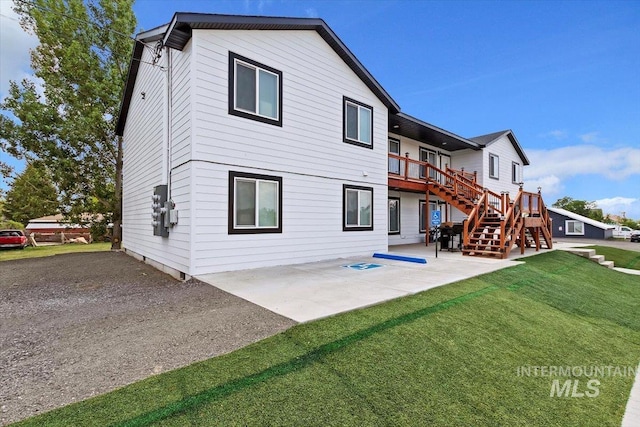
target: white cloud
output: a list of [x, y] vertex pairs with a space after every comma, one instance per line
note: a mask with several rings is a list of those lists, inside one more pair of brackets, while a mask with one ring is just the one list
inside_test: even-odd
[[559, 195], [563, 191], [564, 187], [561, 181], [557, 176], [553, 175], [548, 175], [550, 176], [545, 176], [527, 180], [525, 182], [524, 189], [525, 191], [536, 192], [538, 187], [542, 188], [544, 196], [550, 196]]
[[525, 182], [551, 176], [555, 176], [561, 179], [578, 175], [590, 174], [601, 175], [610, 180], [623, 180], [633, 175], [640, 175], [640, 148], [628, 147], [606, 150], [601, 147], [593, 145], [576, 145], [547, 150], [526, 150], [532, 165], [525, 168]]
[[603, 212], [616, 215], [620, 215], [624, 212], [625, 216], [629, 218], [640, 218], [640, 199], [617, 196], [616, 197], [600, 199], [594, 201], [599, 208], [603, 209]]
[[317, 18], [320, 16], [315, 8], [307, 8], [305, 11], [307, 17], [312, 18]]
[[599, 137], [599, 133], [597, 132], [590, 132], [585, 134], [579, 135], [579, 137], [583, 142], [588, 143], [592, 143], [596, 142], [600, 139]]
[[25, 77], [30, 76], [30, 59], [29, 50], [37, 46], [38, 40], [36, 36], [27, 33], [20, 26], [18, 21], [19, 17], [13, 10], [13, 2], [6, 0], [0, 0], [0, 39], [2, 43], [2, 49], [0, 49], [0, 100], [7, 94], [9, 86], [9, 81], [19, 81]]

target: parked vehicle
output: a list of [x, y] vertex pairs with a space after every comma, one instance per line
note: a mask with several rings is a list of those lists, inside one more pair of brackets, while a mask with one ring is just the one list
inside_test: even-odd
[[630, 238], [632, 234], [635, 234], [640, 233], [640, 230], [634, 230], [628, 226], [624, 226], [616, 225], [613, 232], [613, 237], [616, 238], [622, 238], [626, 239]]
[[640, 242], [640, 232], [634, 232], [630, 237], [630, 241], [633, 242]]
[[14, 230], [11, 229], [7, 230], [0, 230], [0, 248], [17, 248], [24, 249], [27, 245], [27, 238], [24, 233], [20, 230]]

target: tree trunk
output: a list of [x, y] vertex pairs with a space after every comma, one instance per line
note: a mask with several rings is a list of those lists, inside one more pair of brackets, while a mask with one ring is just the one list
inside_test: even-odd
[[122, 230], [121, 226], [122, 218], [122, 172], [123, 168], [122, 149], [122, 136], [118, 136], [117, 156], [115, 172], [115, 199], [113, 217], [112, 250], [117, 250], [121, 249]]

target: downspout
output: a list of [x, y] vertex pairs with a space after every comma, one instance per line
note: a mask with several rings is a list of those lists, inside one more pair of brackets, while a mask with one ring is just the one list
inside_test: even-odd
[[167, 65], [167, 75], [166, 80], [167, 84], [166, 91], [166, 137], [165, 144], [166, 166], [167, 175], [168, 192], [167, 199], [171, 201], [171, 194], [172, 190], [171, 185], [171, 180], [172, 170], [171, 166], [172, 144], [172, 52], [170, 48], [165, 47], [166, 51]]

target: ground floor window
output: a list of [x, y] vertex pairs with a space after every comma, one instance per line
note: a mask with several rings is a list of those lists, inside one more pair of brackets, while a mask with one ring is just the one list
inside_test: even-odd
[[270, 233], [282, 233], [282, 178], [278, 177], [229, 171], [229, 234]]
[[[427, 219], [426, 214], [427, 216], [426, 209], [426, 200], [419, 200], [419, 229], [420, 233], [426, 233], [429, 225], [429, 221]], [[433, 211], [437, 210], [437, 202], [429, 202], [429, 212], [433, 212]]]
[[390, 197], [388, 203], [388, 219], [389, 217], [388, 230], [389, 234], [400, 234], [400, 198]]
[[565, 221], [565, 230], [566, 230], [565, 234], [568, 235], [584, 235], [584, 223], [580, 221], [574, 220], [569, 220]]
[[347, 185], [343, 185], [343, 231], [354, 231], [373, 230], [373, 188]]

